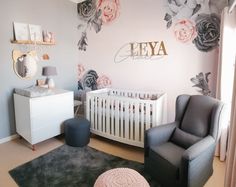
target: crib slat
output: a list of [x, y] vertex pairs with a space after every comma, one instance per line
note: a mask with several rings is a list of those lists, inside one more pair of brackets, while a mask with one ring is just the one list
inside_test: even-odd
[[110, 134], [110, 98], [105, 99], [107, 100], [106, 103], [106, 133], [109, 134]]
[[124, 129], [125, 127], [124, 131], [125, 129], [125, 138], [128, 139], [129, 139], [129, 102], [126, 101], [125, 104], [125, 112], [124, 110], [125, 114], [125, 124]]
[[111, 100], [111, 106], [110, 104], [111, 110], [111, 120], [110, 118], [111, 124], [110, 122], [111, 126], [111, 134], [114, 135], [114, 118], [115, 116], [114, 111], [114, 106], [115, 108], [114, 103], [114, 99]]
[[94, 98], [95, 100], [94, 96], [91, 100], [91, 123], [93, 124], [92, 127], [94, 129], [95, 129], [94, 116], [95, 111], [94, 110]]
[[141, 142], [145, 141], [144, 140], [144, 104], [143, 101], [140, 105], [140, 111], [141, 109], [140, 116], [140, 126], [141, 134], [140, 132], [141, 136]]
[[94, 97], [94, 125], [96, 130], [99, 130], [98, 127], [97, 119], [98, 115], [98, 97]]
[[156, 101], [155, 103], [150, 106], [152, 106], [151, 109], [152, 109], [150, 115], [152, 120], [151, 121], [151, 127], [157, 126], [156, 125], [157, 117], [156, 113], [157, 115], [156, 108]]
[[106, 111], [106, 107], [105, 103], [106, 105], [105, 101], [106, 101], [103, 97], [102, 102], [102, 126], [103, 132], [106, 132], [106, 127], [105, 129], [106, 122], [105, 118], [106, 119], [105, 115]]
[[[91, 104], [90, 101], [91, 103], [90, 96], [87, 96], [86, 99], [86, 117], [90, 122], [91, 120]], [[91, 127], [92, 129], [92, 126]]]
[[98, 113], [97, 112], [98, 120], [98, 130], [101, 131], [102, 131], [102, 123], [101, 125], [102, 121], [102, 118], [101, 120], [102, 114], [101, 115], [102, 111], [102, 98], [98, 98], [98, 111], [97, 109]]
[[124, 108], [123, 101], [121, 101], [120, 104], [120, 135], [123, 139], [124, 135], [124, 127], [123, 129], [124, 126], [124, 122], [123, 124], [124, 120]]
[[115, 136], [118, 136], [119, 138], [120, 134], [120, 126], [119, 122], [120, 118], [120, 112], [119, 105], [120, 101], [118, 100], [116, 100], [115, 103]]
[[140, 118], [139, 120], [139, 101], [136, 101], [135, 104], [135, 108], [134, 113], [135, 111], [134, 117], [135, 115], [134, 119], [135, 119], [134, 123], [135, 129], [135, 134], [134, 132], [135, 136], [135, 141], [139, 141], [140, 137], [139, 138], [140, 133], [139, 122]]
[[131, 101], [130, 103], [129, 109], [130, 113], [130, 121], [129, 125], [130, 133], [130, 139], [133, 140], [134, 138], [134, 134], [133, 130], [134, 128], [133, 124], [134, 118], [133, 119], [134, 111], [134, 105]]
[[145, 117], [146, 121], [145, 119], [146, 123], [146, 129], [145, 130], [150, 128], [150, 105], [151, 104], [147, 103], [145, 105]]

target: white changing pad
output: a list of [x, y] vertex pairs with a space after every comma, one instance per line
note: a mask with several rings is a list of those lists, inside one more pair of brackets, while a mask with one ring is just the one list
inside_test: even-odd
[[36, 86], [30, 86], [32, 87], [24, 88], [25, 89], [19, 88], [15, 88], [15, 93], [16, 93], [23, 96], [30, 97], [38, 97], [42, 96], [51, 95], [53, 94], [53, 91], [50, 89], [42, 87]]

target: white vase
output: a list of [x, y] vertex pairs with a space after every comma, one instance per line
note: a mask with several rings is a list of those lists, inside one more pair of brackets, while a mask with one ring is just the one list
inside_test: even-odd
[[55, 83], [53, 79], [52, 78], [48, 78], [47, 82], [48, 88], [55, 88]]

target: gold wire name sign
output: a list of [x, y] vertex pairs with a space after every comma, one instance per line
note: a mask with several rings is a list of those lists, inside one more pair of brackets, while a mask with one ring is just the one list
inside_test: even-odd
[[154, 41], [150, 42], [134, 42], [128, 43], [122, 46], [116, 53], [114, 58], [114, 62], [117, 63], [123, 62], [131, 59], [132, 60], [154, 60], [162, 58], [168, 55], [165, 45], [164, 41]]

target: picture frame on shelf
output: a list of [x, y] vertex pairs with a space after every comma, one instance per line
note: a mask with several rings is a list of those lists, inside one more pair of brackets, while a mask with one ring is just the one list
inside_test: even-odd
[[31, 41], [38, 41], [42, 42], [43, 40], [43, 38], [42, 29], [40, 25], [29, 24], [29, 28], [30, 38]]
[[29, 29], [28, 24], [25, 23], [13, 22], [14, 36], [15, 40], [29, 40], [30, 38], [29, 33]]

